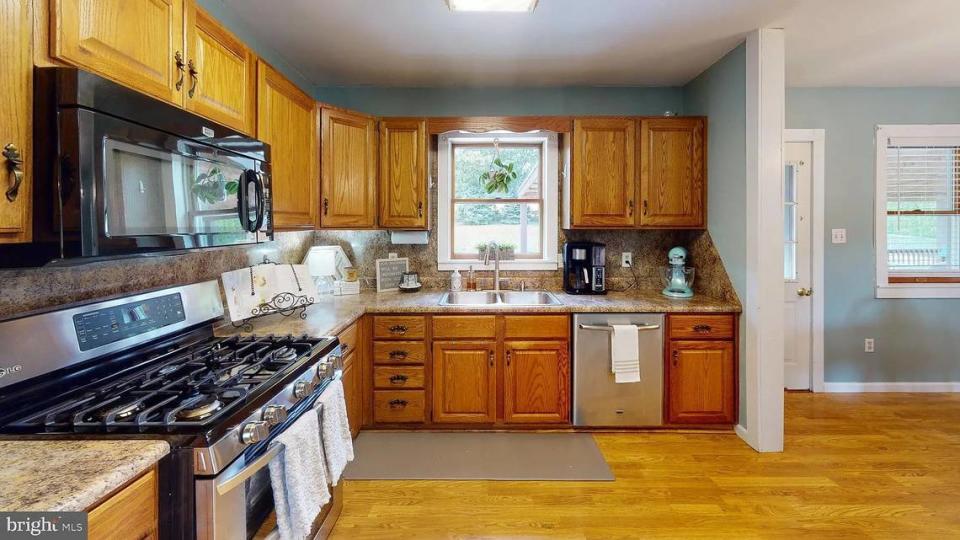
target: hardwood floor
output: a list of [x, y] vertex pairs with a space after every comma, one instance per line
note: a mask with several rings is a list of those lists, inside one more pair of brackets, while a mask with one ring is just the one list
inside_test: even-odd
[[960, 394], [786, 394], [786, 452], [779, 454], [757, 454], [732, 434], [649, 433], [637, 434], [598, 434], [594, 436], [618, 479], [614, 482], [350, 481], [345, 484], [345, 506], [333, 538], [510, 538], [527, 537], [586, 538], [898, 538], [960, 538]]

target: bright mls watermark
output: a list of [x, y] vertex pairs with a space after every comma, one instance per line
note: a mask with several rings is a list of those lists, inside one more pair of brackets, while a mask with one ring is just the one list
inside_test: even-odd
[[7, 539], [14, 540], [18, 539], [71, 540], [86, 539], [88, 535], [87, 518], [87, 513], [83, 512], [0, 512], [0, 539]]

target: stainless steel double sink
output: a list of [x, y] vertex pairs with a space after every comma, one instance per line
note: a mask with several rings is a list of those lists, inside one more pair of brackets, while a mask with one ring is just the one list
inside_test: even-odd
[[562, 302], [549, 292], [541, 291], [471, 291], [467, 292], [451, 292], [445, 293], [439, 304], [443, 306], [551, 306], [562, 305]]

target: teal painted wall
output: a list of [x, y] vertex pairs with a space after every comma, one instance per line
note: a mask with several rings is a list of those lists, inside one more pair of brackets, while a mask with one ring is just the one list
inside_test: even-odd
[[[871, 382], [960, 381], [960, 334], [956, 321], [960, 299], [874, 299], [875, 254], [874, 247], [875, 126], [879, 124], [942, 123], [960, 123], [960, 88], [792, 88], [787, 91], [786, 124], [788, 128], [825, 128], [825, 233], [821, 240], [825, 246], [825, 381], [830, 382]], [[847, 228], [847, 244], [833, 245], [829, 238], [831, 228]], [[863, 353], [863, 339], [872, 336], [876, 341], [876, 353]]]
[[316, 87], [314, 94], [319, 100], [380, 116], [473, 116], [496, 115], [569, 115], [586, 114], [609, 115], [660, 115], [667, 111], [682, 113], [682, 89], [674, 87], [555, 87], [531, 88], [391, 88], [369, 87]]
[[[708, 116], [708, 164], [709, 178], [708, 201], [708, 230], [741, 301], [745, 298], [746, 284], [746, 217], [744, 211], [746, 200], [746, 49], [744, 43], [730, 52], [683, 88], [683, 114]], [[740, 326], [740, 423], [746, 426], [746, 400], [744, 394], [746, 384], [744, 324]]]

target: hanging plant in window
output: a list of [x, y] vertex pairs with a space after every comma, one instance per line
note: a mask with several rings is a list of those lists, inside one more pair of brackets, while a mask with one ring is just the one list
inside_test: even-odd
[[237, 193], [239, 186], [238, 181], [226, 181], [225, 176], [219, 168], [213, 167], [208, 172], [200, 174], [193, 180], [192, 191], [199, 200], [207, 204], [213, 204], [224, 201], [227, 194], [233, 195]]
[[499, 146], [499, 139], [494, 139], [494, 143], [495, 156], [490, 166], [490, 169], [482, 174], [479, 179], [482, 185], [488, 194], [496, 192], [505, 193], [509, 193], [510, 184], [517, 178], [518, 174], [514, 169], [514, 163], [505, 163], [501, 160]]

